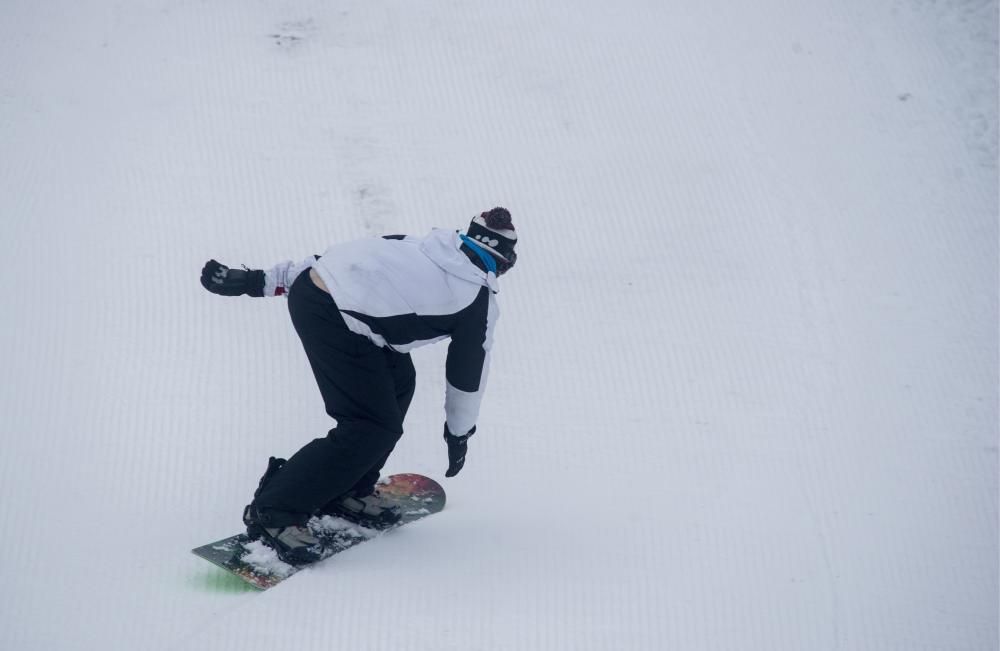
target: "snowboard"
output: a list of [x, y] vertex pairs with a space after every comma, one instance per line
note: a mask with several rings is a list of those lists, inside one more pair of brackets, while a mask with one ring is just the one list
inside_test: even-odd
[[[326, 516], [319, 519], [317, 532], [323, 543], [325, 559], [394, 529], [442, 510], [445, 505], [446, 497], [443, 488], [434, 480], [418, 474], [396, 474], [379, 481], [378, 491], [384, 500], [398, 507], [402, 515], [400, 522], [388, 529], [381, 530], [369, 529], [342, 518]], [[280, 560], [274, 550], [258, 540], [251, 540], [245, 532], [193, 549], [193, 553], [238, 577], [257, 589], [265, 590], [274, 586], [308, 566], [294, 566]]]

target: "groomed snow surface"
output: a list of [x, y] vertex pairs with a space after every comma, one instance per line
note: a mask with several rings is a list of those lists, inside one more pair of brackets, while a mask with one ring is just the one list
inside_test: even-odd
[[[0, 455], [0, 648], [14, 650], [543, 650], [978, 651], [998, 649], [998, 373], [997, 2], [968, 0], [762, 0], [751, 2], [344, 0], [4, 0], [0, 5], [0, 243], [7, 295], [0, 317], [2, 448]], [[240, 515], [271, 455], [287, 455], [331, 427], [282, 300], [223, 299], [197, 284], [205, 259], [259, 267], [320, 252], [336, 240], [464, 226], [472, 215], [496, 205], [511, 209], [521, 238], [519, 266], [502, 280], [500, 321], [488, 393], [464, 472], [445, 481], [443, 344], [414, 353], [420, 381], [404, 438], [386, 470], [432, 475], [449, 491], [446, 511], [346, 552], [264, 593], [250, 591], [188, 550], [239, 531]]]

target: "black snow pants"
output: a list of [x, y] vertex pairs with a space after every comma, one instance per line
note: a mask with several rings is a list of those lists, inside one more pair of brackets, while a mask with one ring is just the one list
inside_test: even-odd
[[365, 494], [371, 492], [387, 459], [403, 431], [403, 421], [415, 390], [415, 371], [410, 355], [376, 346], [367, 338], [348, 329], [331, 295], [315, 286], [307, 270], [299, 275], [289, 290], [288, 305], [292, 322], [301, 340], [329, 415], [338, 422], [326, 437], [313, 440], [288, 459], [287, 463], [261, 489], [254, 502], [259, 511], [268, 513], [268, 520], [276, 526], [302, 523], [332, 500], [350, 491]]

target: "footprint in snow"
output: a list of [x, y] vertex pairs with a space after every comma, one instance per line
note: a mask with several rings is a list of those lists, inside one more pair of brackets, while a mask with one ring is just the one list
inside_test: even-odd
[[309, 18], [304, 20], [290, 21], [281, 24], [274, 33], [268, 34], [268, 38], [272, 39], [275, 44], [284, 49], [288, 50], [302, 44], [316, 29], [313, 19]]

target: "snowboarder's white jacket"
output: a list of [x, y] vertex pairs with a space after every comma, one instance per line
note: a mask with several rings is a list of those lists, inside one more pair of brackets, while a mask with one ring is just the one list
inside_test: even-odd
[[462, 242], [458, 232], [435, 229], [425, 237], [397, 236], [364, 239], [333, 245], [318, 258], [312, 256], [300, 263], [284, 262], [266, 271], [265, 296], [283, 295], [300, 273], [312, 268], [317, 272], [334, 300], [350, 330], [369, 339], [379, 347], [387, 346], [399, 352], [408, 352], [416, 347], [450, 338], [446, 364], [446, 419], [450, 432], [462, 436], [475, 425], [489, 369], [489, 354], [498, 313], [496, 277], [481, 270], [460, 249]]

